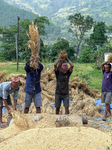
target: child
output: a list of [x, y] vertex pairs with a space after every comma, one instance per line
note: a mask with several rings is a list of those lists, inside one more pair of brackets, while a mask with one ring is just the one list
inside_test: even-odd
[[102, 84], [102, 90], [101, 99], [101, 103], [105, 103], [105, 115], [103, 119], [103, 121], [106, 121], [107, 116], [108, 112], [111, 117], [111, 112], [110, 107], [112, 95], [112, 71], [111, 64], [108, 63], [108, 61], [106, 61], [101, 64], [102, 68], [103, 75]]

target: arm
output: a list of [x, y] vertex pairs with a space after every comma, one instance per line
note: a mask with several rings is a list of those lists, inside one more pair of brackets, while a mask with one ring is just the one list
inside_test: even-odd
[[26, 64], [25, 68], [24, 68], [26, 72], [29, 72], [30, 68], [30, 62], [34, 60], [33, 56], [31, 56], [29, 60]]
[[3, 100], [5, 105], [7, 109], [9, 114], [11, 113], [11, 111], [8, 105], [7, 100], [9, 93], [7, 91], [7, 86], [4, 86], [3, 89]]
[[111, 73], [112, 75], [112, 66], [110, 71]]
[[27, 72], [29, 72], [30, 66], [30, 62], [29, 60], [26, 64], [25, 68], [23, 69]]
[[13, 99], [14, 97], [14, 110], [16, 110], [17, 102], [19, 91], [19, 86], [17, 90], [15, 90], [14, 95]]
[[40, 69], [37, 69], [41, 72], [43, 69], [43, 65], [39, 62], [38, 61], [39, 67], [38, 68]]
[[54, 71], [57, 71], [57, 65], [59, 61], [59, 59], [57, 59], [54, 64]]
[[103, 71], [105, 70], [104, 65], [108, 63], [108, 61], [106, 61], [101, 64], [102, 68], [102, 72]]
[[14, 98], [14, 110], [16, 110], [17, 102], [16, 98], [15, 100]]
[[70, 68], [69, 69], [70, 73], [72, 73], [73, 69], [74, 66], [72, 62], [67, 58], [68, 63], [70, 64]]
[[11, 112], [11, 111], [8, 105], [7, 100], [8, 99], [3, 99], [6, 107], [8, 111], [9, 115]]

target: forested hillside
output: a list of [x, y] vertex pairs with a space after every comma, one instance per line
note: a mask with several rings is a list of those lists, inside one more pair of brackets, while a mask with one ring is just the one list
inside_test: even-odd
[[67, 22], [67, 19], [69, 15], [77, 12], [77, 13], [79, 12], [85, 15], [89, 15], [88, 14], [94, 18], [94, 20], [99, 21], [105, 21], [108, 25], [111, 24], [112, 24], [112, 19], [111, 21], [112, 15], [112, 0], [31, 0], [33, 1], [27, 0], [4, 0], [11, 4], [17, 7], [25, 9], [29, 11], [35, 12], [36, 13], [40, 13], [38, 14], [47, 16], [54, 21], [59, 23]]
[[25, 11], [24, 9], [20, 9], [11, 5], [8, 4], [2, 0], [0, 0], [0, 24], [1, 26], [5, 26], [5, 25], [7, 26], [11, 24], [12, 25], [16, 23], [17, 21], [17, 16], [19, 16], [21, 20], [26, 19], [32, 20], [32, 19], [37, 17], [38, 15], [35, 14], [31, 12]]

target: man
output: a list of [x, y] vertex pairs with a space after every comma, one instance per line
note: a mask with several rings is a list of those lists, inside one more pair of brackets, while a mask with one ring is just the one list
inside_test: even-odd
[[26, 63], [25, 70], [27, 74], [26, 84], [25, 88], [24, 92], [25, 90], [25, 106], [24, 113], [28, 113], [29, 112], [29, 108], [31, 104], [32, 100], [33, 97], [34, 101], [34, 104], [36, 108], [36, 113], [41, 113], [41, 108], [39, 107], [42, 107], [41, 93], [39, 92], [41, 92], [40, 81], [41, 71], [43, 70], [43, 66], [39, 61], [39, 59], [37, 59], [35, 60], [37, 64], [38, 62], [39, 67], [38, 65], [38, 69], [35, 69], [35, 67], [30, 67], [30, 62], [33, 61], [35, 59], [31, 56], [29, 61]]
[[108, 64], [108, 61], [106, 61], [101, 64], [102, 68], [103, 75], [102, 84], [102, 90], [101, 99], [101, 103], [105, 103], [105, 115], [103, 119], [103, 121], [106, 121], [107, 116], [108, 112], [110, 117], [111, 116], [111, 112], [110, 107], [112, 95], [112, 71], [111, 64]]
[[5, 104], [9, 114], [11, 113], [11, 111], [8, 105], [12, 105], [11, 104], [10, 94], [14, 92], [14, 110], [16, 110], [18, 95], [19, 91], [19, 87], [20, 81], [18, 77], [14, 77], [12, 81], [4, 82], [3, 81], [0, 85], [0, 127], [3, 128], [5, 127], [3, 123], [2, 122], [2, 114], [3, 102], [3, 100]]
[[61, 103], [62, 99], [65, 107], [65, 114], [69, 114], [69, 78], [73, 70], [73, 66], [74, 67], [72, 62], [67, 58], [68, 63], [69, 61], [70, 66], [69, 70], [68, 67], [67, 63], [63, 63], [61, 67], [61, 68], [60, 72], [57, 67], [58, 61], [60, 60], [56, 60], [56, 62], [54, 64], [54, 68], [56, 76], [57, 82], [56, 90], [55, 95], [55, 100], [56, 114], [59, 114]]

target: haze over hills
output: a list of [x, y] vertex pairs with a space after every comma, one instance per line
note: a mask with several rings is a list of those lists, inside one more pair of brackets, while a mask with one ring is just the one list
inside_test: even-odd
[[[29, 0], [0, 0], [0, 25], [5, 26], [5, 25], [14, 24], [17, 22], [17, 16], [20, 16], [21, 20], [25, 19], [26, 18], [31, 20], [35, 18], [36, 18], [37, 15], [42, 16], [47, 16], [51, 24], [48, 30], [48, 26], [47, 28], [47, 32], [49, 35], [47, 36], [53, 36], [52, 38], [49, 38], [51, 42], [51, 39], [53, 40], [59, 37], [64, 37], [68, 39], [69, 40], [70, 39], [70, 35], [68, 32], [68, 30], [70, 26], [70, 24], [68, 20], [68, 16], [72, 14], [79, 13], [79, 12], [83, 15], [89, 15], [94, 18], [94, 21], [102, 21], [106, 22], [107, 25], [111, 25], [112, 23], [112, 0], [31, 0], [33, 1]], [[55, 35], [52, 30], [54, 30], [55, 28]]]
[[111, 21], [112, 15], [112, 0], [31, 0], [3, 0], [10, 4], [17, 7], [22, 8], [24, 9], [40, 15], [44, 15], [49, 17], [49, 19], [58, 24], [60, 21], [60, 23], [67, 22], [67, 17], [71, 14], [75, 14], [73, 13], [79, 12], [85, 15], [89, 15], [88, 14], [94, 18], [94, 20], [99, 21], [105, 21], [107, 25], [108, 24], [112, 24], [112, 19]]

